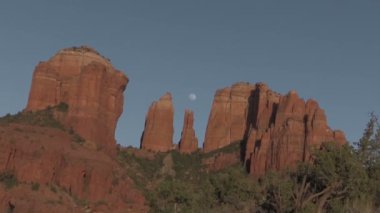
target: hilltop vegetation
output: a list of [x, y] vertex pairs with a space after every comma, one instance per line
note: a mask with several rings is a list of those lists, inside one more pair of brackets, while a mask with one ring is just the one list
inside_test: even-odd
[[68, 105], [65, 103], [60, 103], [59, 105], [51, 107], [47, 107], [45, 110], [33, 111], [25, 111], [19, 112], [13, 115], [9, 114], [6, 115], [0, 118], [0, 124], [2, 124], [6, 125], [12, 123], [18, 123], [32, 125], [45, 127], [49, 127], [61, 129], [63, 130], [64, 128], [62, 124], [54, 118], [54, 112], [57, 112], [66, 113], [68, 109]]
[[[119, 162], [123, 164], [129, 174], [143, 191], [149, 203], [151, 212], [287, 212], [375, 212], [380, 204], [380, 130], [376, 116], [372, 115], [361, 140], [354, 146], [348, 145], [340, 146], [335, 143], [325, 143], [319, 151], [313, 152], [314, 164], [299, 164], [295, 170], [291, 170], [279, 172], [269, 172], [265, 176], [255, 179], [248, 175], [245, 169], [240, 163], [220, 171], [214, 172], [208, 171], [206, 167], [202, 164], [202, 160], [218, 153], [205, 154], [197, 152], [189, 155], [183, 155], [175, 151], [167, 153], [158, 153], [153, 156], [139, 156], [131, 149], [124, 149], [119, 152]], [[239, 151], [238, 143], [219, 151], [223, 152], [230, 152]]]
[[144, 196], [135, 188], [133, 183], [115, 159], [104, 151], [92, 145], [91, 141], [85, 140], [72, 129], [60, 123], [55, 117], [63, 115], [68, 108], [60, 105], [34, 112], [26, 111], [20, 112], [14, 115], [6, 115], [0, 119], [0, 145], [2, 149], [0, 156], [2, 167], [0, 174], [0, 212], [90, 212], [94, 211], [111, 212], [145, 212]]

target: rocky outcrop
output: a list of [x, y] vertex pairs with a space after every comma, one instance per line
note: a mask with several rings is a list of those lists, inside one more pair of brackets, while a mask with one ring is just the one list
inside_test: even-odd
[[[319, 148], [323, 142], [334, 141], [340, 144], [344, 144], [346, 140], [343, 132], [331, 130], [328, 126], [325, 114], [316, 101], [312, 100], [305, 101], [299, 97], [295, 91], [291, 91], [287, 95], [283, 96], [270, 90], [265, 84], [260, 83], [253, 85], [238, 83], [229, 88], [222, 89], [216, 93], [210, 116], [205, 138], [204, 151], [209, 152], [225, 146], [238, 140], [243, 140], [247, 141], [244, 152], [246, 156], [243, 156], [251, 174], [259, 176], [270, 170], [280, 170], [289, 167], [293, 167], [298, 161], [309, 161], [309, 154], [312, 149]], [[240, 113], [234, 112], [234, 107], [239, 109]]]
[[73, 129], [89, 142], [101, 147], [114, 147], [116, 143], [114, 137], [117, 121], [123, 110], [123, 94], [129, 79], [121, 72], [117, 70], [111, 65], [110, 61], [102, 56], [92, 48], [86, 47], [73, 48], [63, 49], [47, 61], [39, 63], [34, 72], [32, 84], [26, 111], [42, 110], [49, 106], [54, 106], [64, 102], [69, 106], [66, 114], [58, 116], [56, 117], [69, 128]]
[[[272, 118], [268, 117], [264, 118], [269, 125], [265, 128], [259, 128], [258, 122], [254, 125], [248, 138], [246, 152], [246, 158], [249, 162], [249, 167], [250, 173], [256, 176], [260, 176], [269, 170], [279, 170], [287, 168], [291, 168], [295, 166], [297, 162], [304, 161], [309, 161], [309, 155], [311, 150], [319, 148], [323, 142], [330, 142], [334, 141], [340, 144], [344, 144], [346, 140], [342, 131], [333, 131], [328, 127], [325, 114], [316, 101], [312, 100], [305, 101], [299, 97], [295, 91], [291, 91], [285, 96], [280, 97], [279, 101], [273, 105], [277, 110], [274, 111]], [[264, 109], [262, 111], [270, 111], [266, 104], [270, 101], [266, 98], [262, 98], [257, 104]], [[264, 90], [258, 93], [258, 96], [269, 91]]]
[[206, 153], [226, 146], [233, 142], [241, 141], [245, 138], [248, 122], [247, 120], [249, 116], [249, 105], [251, 94], [254, 90], [255, 86], [248, 83], [238, 83], [230, 87], [218, 90], [215, 95], [210, 114], [206, 131], [203, 149]]
[[[8, 124], [0, 126], [0, 144], [2, 148], [0, 155], [0, 174], [13, 174], [19, 185], [9, 190], [0, 190], [0, 212], [7, 212], [8, 201], [14, 204], [16, 212], [67, 212], [73, 211], [82, 213], [83, 203], [95, 212], [147, 212], [144, 196], [134, 186], [133, 182], [118, 162], [108, 155], [101, 151], [89, 149], [73, 141], [73, 135], [59, 129], [19, 124]], [[39, 189], [31, 190], [31, 186], [38, 184]], [[60, 203], [56, 210], [51, 203]]]
[[169, 151], [173, 149], [173, 139], [174, 129], [173, 125], [174, 115], [174, 109], [172, 101], [172, 96], [170, 93], [166, 93], [157, 101], [153, 102], [149, 109], [146, 117], [145, 126], [141, 141], [141, 148], [145, 150], [149, 150], [155, 152], [165, 152]]
[[194, 113], [190, 110], [186, 110], [185, 113], [184, 118], [183, 131], [182, 129], [181, 139], [179, 143], [179, 151], [182, 153], [189, 153], [187, 154], [194, 152], [198, 149], [198, 140], [196, 136], [195, 131], [193, 127], [194, 123]]

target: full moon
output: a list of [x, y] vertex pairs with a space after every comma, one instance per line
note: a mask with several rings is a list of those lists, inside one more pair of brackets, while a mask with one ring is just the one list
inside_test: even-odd
[[190, 101], [195, 101], [197, 98], [196, 94], [192, 93], [191, 94], [190, 93], [188, 97]]

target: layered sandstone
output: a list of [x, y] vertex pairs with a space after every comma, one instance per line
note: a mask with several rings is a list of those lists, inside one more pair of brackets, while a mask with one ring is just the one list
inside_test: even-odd
[[242, 140], [247, 141], [245, 149], [245, 161], [251, 174], [258, 176], [262, 175], [268, 170], [280, 170], [285, 168], [294, 166], [296, 162], [309, 160], [309, 154], [312, 149], [319, 148], [323, 142], [335, 141], [340, 144], [344, 144], [346, 140], [343, 132], [331, 130], [328, 126], [325, 114], [316, 101], [312, 100], [305, 101], [299, 97], [295, 91], [291, 91], [285, 96], [279, 94], [272, 91], [264, 84], [260, 83], [253, 85], [242, 83], [238, 83], [229, 88], [217, 91], [211, 111], [205, 138], [204, 151], [209, 152], [227, 145], [236, 141]]
[[198, 139], [197, 139], [193, 125], [194, 125], [194, 113], [190, 110], [186, 110], [184, 116], [184, 121], [183, 128], [181, 136], [181, 139], [179, 143], [179, 151], [182, 153], [189, 153], [187, 154], [194, 152], [198, 149]]
[[[66, 131], [58, 129], [20, 124], [0, 125], [0, 145], [3, 149], [0, 153], [0, 174], [10, 173], [14, 175], [20, 185], [8, 190], [0, 189], [0, 212], [8, 212], [8, 202], [15, 206], [14, 212], [85, 212], [77, 201], [86, 201], [86, 208], [92, 210], [88, 212], [147, 212], [144, 196], [134, 187], [134, 183], [128, 176], [124, 168], [113, 158], [101, 151], [89, 149], [73, 141], [73, 136]], [[31, 190], [31, 185], [39, 184], [39, 190]], [[60, 205], [50, 205], [55, 203]]]
[[217, 91], [215, 95], [210, 114], [206, 131], [203, 149], [206, 152], [212, 151], [226, 146], [231, 143], [243, 140], [245, 137], [247, 128], [249, 113], [249, 105], [251, 94], [254, 90], [255, 86], [248, 83], [241, 82], [233, 85], [232, 87], [225, 88]]
[[[262, 175], [269, 170], [280, 170], [286, 168], [291, 168], [295, 166], [297, 162], [304, 161], [309, 161], [309, 153], [314, 149], [318, 149], [323, 142], [336, 142], [343, 145], [346, 141], [343, 132], [339, 131], [333, 131], [328, 127], [325, 114], [316, 101], [312, 100], [305, 101], [299, 97], [295, 91], [291, 91], [285, 96], [281, 96], [278, 102], [273, 105], [276, 110], [273, 117], [265, 117], [264, 120], [270, 124], [265, 128], [258, 128], [257, 124], [253, 126], [247, 141], [246, 158], [249, 162], [249, 167], [250, 173], [256, 176]], [[264, 98], [257, 105], [264, 107], [264, 111], [269, 111], [267, 105], [268, 99]]]
[[28, 103], [26, 109], [28, 111], [42, 110], [49, 106], [54, 106], [64, 102], [69, 106], [67, 113], [56, 117], [69, 128], [71, 128], [81, 135], [87, 142], [91, 142], [101, 147], [113, 147], [116, 143], [114, 137], [117, 121], [123, 110], [123, 94], [129, 79], [121, 72], [117, 70], [111, 65], [110, 61], [102, 56], [92, 48], [86, 47], [64, 49], [60, 51], [47, 61], [39, 63], [34, 72]]
[[174, 120], [174, 109], [172, 101], [172, 95], [169, 93], [165, 93], [159, 100], [152, 103], [149, 109], [146, 117], [145, 126], [141, 141], [141, 149], [148, 150], [156, 152], [165, 152], [169, 151], [173, 149], [173, 140], [174, 128], [173, 124]]

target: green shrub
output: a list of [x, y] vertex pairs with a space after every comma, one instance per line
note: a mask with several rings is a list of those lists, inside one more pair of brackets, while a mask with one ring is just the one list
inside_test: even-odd
[[6, 171], [0, 174], [0, 182], [3, 183], [3, 184], [6, 189], [10, 189], [15, 186], [18, 185], [18, 181], [16, 177], [13, 173], [9, 171]]
[[155, 178], [158, 174], [163, 165], [162, 163], [163, 155], [161, 154], [157, 154], [153, 160], [143, 158], [139, 158], [137, 157], [132, 153], [130, 153], [126, 151], [120, 151], [118, 154], [118, 159], [120, 163], [126, 163], [132, 166], [133, 168], [142, 173], [142, 176], [146, 177], [146, 178], [151, 180]]
[[50, 188], [51, 191], [55, 193], [57, 193], [57, 190], [55, 186], [53, 185], [51, 185]]
[[200, 173], [202, 165], [201, 159], [201, 154], [197, 152], [196, 153], [188, 154], [182, 154], [177, 151], [172, 151], [171, 153], [173, 160], [174, 166], [173, 170], [174, 169], [176, 173], [176, 177], [182, 179], [192, 180], [196, 180], [202, 177], [201, 173]]
[[244, 141], [239, 141], [233, 142], [227, 146], [224, 147], [210, 152], [206, 153], [202, 155], [203, 158], [207, 158], [216, 155], [214, 154], [222, 153], [226, 153], [241, 152], [244, 147], [246, 142], [243, 140]]
[[[9, 114], [9, 113], [3, 117], [0, 118], [0, 124], [20, 123], [25, 124], [40, 126], [47, 127], [51, 127], [60, 129], [64, 130], [64, 128], [62, 124], [54, 118], [54, 111], [63, 112], [63, 113], [67, 112], [69, 108], [68, 104], [62, 102], [62, 103], [52, 107], [50, 106], [43, 110], [35, 111], [25, 111], [19, 112], [14, 115]], [[15, 129], [16, 131], [20, 131], [21, 130]]]
[[73, 133], [75, 134], [72, 134], [72, 141], [73, 141], [78, 144], [83, 145], [85, 143], [85, 139], [84, 139], [79, 135], [77, 133]]
[[38, 191], [40, 186], [40, 184], [38, 183], [32, 183], [31, 189], [34, 191]]
[[72, 197], [74, 200], [74, 201], [78, 206], [85, 207], [88, 205], [88, 200], [84, 199], [81, 199], [73, 195]]
[[53, 113], [51, 109], [47, 109], [45, 110], [34, 112], [20, 112], [14, 115], [7, 115], [1, 118], [0, 119], [0, 124], [6, 125], [12, 123], [17, 123], [46, 127], [50, 127], [59, 129], [64, 130], [64, 129], [63, 125], [54, 118]]
[[61, 112], [67, 112], [69, 108], [69, 105], [63, 102], [60, 103], [60, 104], [56, 106], [56, 109]]

